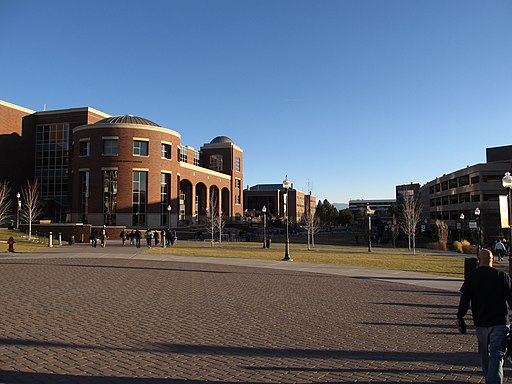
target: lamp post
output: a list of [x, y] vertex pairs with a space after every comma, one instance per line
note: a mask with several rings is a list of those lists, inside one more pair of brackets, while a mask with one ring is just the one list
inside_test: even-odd
[[477, 255], [480, 250], [481, 246], [481, 230], [480, 215], [481, 213], [479, 208], [477, 207], [474, 212], [477, 224]]
[[371, 216], [372, 210], [370, 209], [370, 205], [368, 204], [366, 209], [366, 213], [368, 217], [368, 252], [372, 252], [371, 237]]
[[462, 243], [464, 236], [464, 213], [461, 213], [459, 217], [461, 221], [461, 237], [460, 239]]
[[266, 248], [266, 214], [267, 210], [266, 206], [264, 206], [262, 207], [263, 219], [263, 248]]
[[20, 198], [21, 196], [19, 192], [16, 194], [17, 202], [17, 206], [16, 223], [16, 230], [19, 230], [19, 218], [21, 207], [21, 200]]
[[172, 208], [170, 204], [169, 203], [167, 207], [168, 217], [168, 228], [170, 231], [171, 225], [171, 210]]
[[288, 194], [291, 183], [287, 177], [287, 175], [286, 175], [284, 180], [283, 181], [283, 187], [285, 191], [284, 196], [283, 195], [284, 199], [283, 201], [284, 203], [283, 207], [284, 219], [286, 223], [286, 234], [285, 253], [284, 258], [281, 260], [286, 261], [292, 261], [294, 260], [290, 258], [289, 253], [289, 230], [288, 219], [287, 206]]
[[512, 272], [512, 258], [510, 254], [510, 243], [512, 239], [512, 228], [511, 224], [512, 212], [511, 213], [512, 208], [512, 204], [511, 200], [512, 196], [511, 189], [512, 191], [512, 177], [510, 174], [510, 172], [506, 172], [502, 180], [502, 183], [503, 187], [508, 189], [508, 226], [509, 232], [508, 240], [509, 252], [509, 274], [511, 274]]

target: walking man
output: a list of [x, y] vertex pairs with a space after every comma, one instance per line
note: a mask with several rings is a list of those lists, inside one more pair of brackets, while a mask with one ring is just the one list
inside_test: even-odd
[[486, 384], [503, 384], [503, 366], [507, 343], [507, 335], [509, 327], [507, 304], [512, 307], [512, 283], [509, 275], [493, 268], [493, 253], [487, 249], [482, 249], [478, 255], [478, 268], [472, 271], [461, 287], [461, 294], [457, 317], [457, 327], [461, 333], [466, 333], [466, 325], [463, 318], [471, 306], [478, 343], [478, 348], [481, 359], [482, 368]]

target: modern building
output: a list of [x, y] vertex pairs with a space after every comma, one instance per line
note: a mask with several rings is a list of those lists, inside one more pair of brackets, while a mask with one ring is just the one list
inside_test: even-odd
[[408, 184], [398, 185], [396, 187], [396, 204], [401, 205], [406, 197], [406, 196], [410, 196], [414, 199], [419, 199], [420, 184], [418, 183], [412, 183]]
[[365, 213], [368, 205], [372, 211], [373, 209], [377, 215], [377, 213], [384, 217], [389, 216], [389, 211], [392, 205], [396, 203], [396, 199], [378, 199], [370, 200], [358, 199], [353, 200], [349, 200], [349, 208], [354, 214], [354, 216], [360, 215], [361, 212]]
[[[486, 149], [486, 162], [474, 165], [446, 174], [428, 182], [420, 188], [420, 196], [423, 208], [422, 218], [427, 220], [432, 227], [437, 219], [445, 221], [451, 231], [476, 230], [476, 225], [481, 227], [483, 241], [490, 241], [501, 236], [507, 236], [509, 230], [500, 228], [499, 195], [505, 195], [509, 192], [502, 186], [502, 179], [505, 173], [512, 170], [512, 146], [503, 146]], [[475, 215], [475, 211], [478, 207], [480, 216]]]
[[[44, 219], [50, 219], [54, 222], [82, 222], [97, 225], [113, 225], [135, 227], [152, 227], [174, 225], [184, 225], [205, 222], [208, 210], [213, 209], [219, 211], [227, 218], [242, 218], [243, 150], [227, 137], [221, 135], [203, 145], [199, 151], [181, 143], [181, 135], [177, 132], [159, 125], [147, 119], [131, 115], [112, 116], [88, 107], [49, 111], [35, 112], [4, 102], [0, 102], [0, 140], [19, 141], [19, 152], [12, 155], [10, 165], [14, 161], [18, 162], [23, 175], [23, 179], [4, 166], [0, 173], [0, 179], [10, 181], [14, 195], [26, 180], [38, 179], [41, 187], [40, 192], [44, 205]], [[1, 155], [4, 164], [9, 162], [5, 155]]]
[[[248, 186], [244, 191], [244, 206], [247, 215], [252, 216], [260, 215], [262, 207], [265, 206], [267, 210], [267, 214], [271, 217], [280, 218], [284, 217], [284, 198], [285, 190], [282, 184], [259, 184], [251, 187]], [[316, 197], [310, 193], [308, 194], [294, 188], [293, 183], [291, 187], [288, 191], [287, 209], [288, 213], [288, 218], [291, 223], [300, 223], [309, 206], [311, 214], [314, 215], [316, 210]]]

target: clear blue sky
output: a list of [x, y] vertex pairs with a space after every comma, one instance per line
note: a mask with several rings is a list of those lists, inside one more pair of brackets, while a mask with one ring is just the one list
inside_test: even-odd
[[281, 183], [286, 173], [296, 188], [305, 191], [309, 180], [314, 194], [333, 203], [357, 199], [394, 198], [395, 185], [412, 182], [423, 184], [438, 176], [485, 160], [485, 147], [512, 145], [512, 0], [185, 0], [181, 1], [75, 0], [0, 0], [0, 99], [37, 110], [90, 106], [113, 115], [135, 114], [182, 133], [182, 143], [197, 148], [219, 135], [227, 135], [244, 150], [244, 184]]

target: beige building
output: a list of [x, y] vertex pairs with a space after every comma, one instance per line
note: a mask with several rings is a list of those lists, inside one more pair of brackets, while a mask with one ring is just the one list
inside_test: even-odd
[[[475, 228], [476, 224], [481, 228], [484, 241], [489, 242], [500, 236], [508, 236], [508, 229], [500, 229], [499, 202], [499, 195], [505, 195], [509, 192], [502, 186], [502, 179], [506, 171], [511, 171], [512, 165], [512, 146], [486, 148], [486, 163], [476, 164], [441, 176], [427, 183], [420, 188], [420, 197], [423, 208], [423, 219], [427, 219], [430, 226], [434, 226], [436, 219], [446, 221], [452, 234], [464, 231], [466, 239], [472, 236], [476, 240], [477, 233]], [[477, 207], [480, 211], [480, 217], [474, 215]]]

